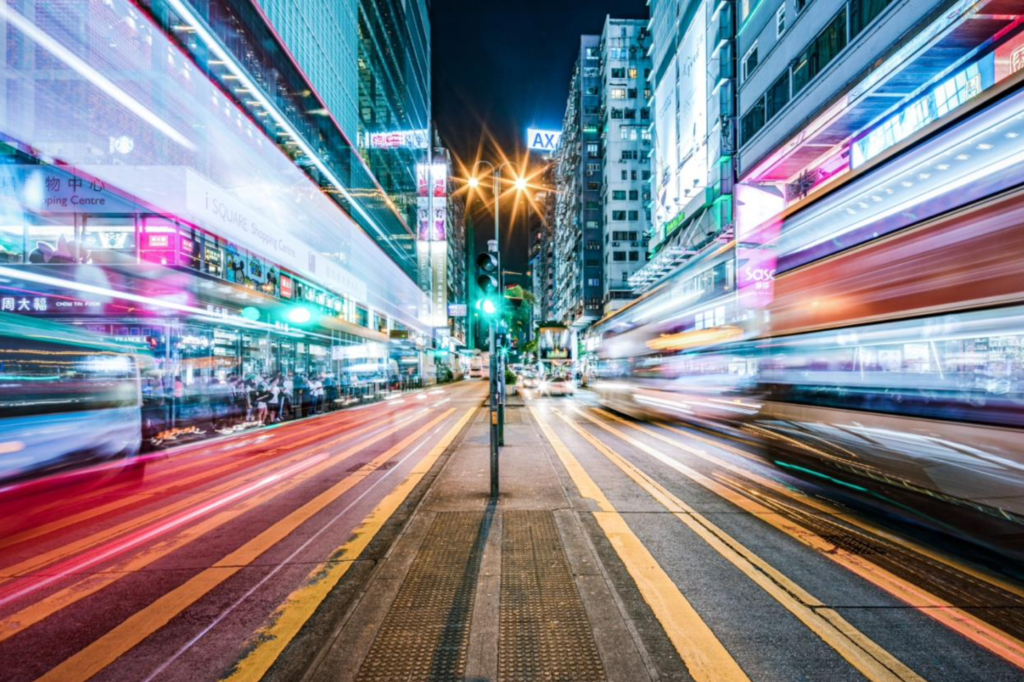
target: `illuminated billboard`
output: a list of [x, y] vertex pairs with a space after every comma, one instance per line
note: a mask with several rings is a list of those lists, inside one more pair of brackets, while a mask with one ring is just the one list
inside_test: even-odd
[[556, 150], [559, 144], [562, 135], [562, 131], [540, 130], [542, 129], [529, 128], [527, 132], [527, 145], [530, 150], [552, 152]]
[[369, 132], [365, 133], [365, 147], [372, 149], [426, 149], [428, 145], [428, 130], [412, 130], [411, 131]]

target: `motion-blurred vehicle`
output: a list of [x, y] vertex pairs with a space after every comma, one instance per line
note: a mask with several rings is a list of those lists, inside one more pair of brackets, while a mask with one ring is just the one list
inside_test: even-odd
[[140, 350], [132, 346], [109, 341], [78, 328], [50, 323], [12, 314], [0, 314], [0, 482], [10, 482], [100, 461], [133, 457], [140, 451], [142, 436], [140, 374]]
[[[992, 172], [984, 182], [967, 181], [1018, 151], [1000, 141], [1024, 134], [1020, 121], [1024, 92], [1018, 92], [900, 155], [899, 160], [855, 178], [846, 186], [745, 236], [744, 243], [713, 244], [694, 257], [676, 276], [589, 328], [589, 341], [599, 357], [593, 388], [605, 405], [636, 416], [680, 419], [758, 439], [769, 462], [792, 473], [814, 478], [919, 524], [1024, 557], [1024, 243], [1024, 171], [1011, 178]], [[935, 170], [948, 171], [937, 185], [930, 181]], [[986, 162], [976, 152], [991, 151]]]
[[549, 396], [560, 396], [573, 395], [575, 392], [575, 387], [573, 381], [567, 377], [559, 376], [553, 376], [541, 381], [539, 385], [539, 389], [542, 395]]

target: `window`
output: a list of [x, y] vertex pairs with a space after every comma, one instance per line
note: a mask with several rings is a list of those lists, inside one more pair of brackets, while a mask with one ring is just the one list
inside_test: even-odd
[[591, 60], [595, 60], [600, 58], [600, 54], [597, 48], [591, 47], [587, 47], [586, 50], [586, 59]]
[[628, 77], [631, 79], [636, 79], [638, 76], [638, 69], [635, 67], [630, 67], [628, 71]]
[[850, 0], [849, 6], [850, 16], [850, 36], [852, 37], [857, 35], [881, 13], [893, 0]]
[[639, 199], [639, 190], [630, 190], [629, 193], [629, 200], [634, 201], [640, 200]]
[[789, 89], [789, 73], [787, 71], [774, 82], [769, 89], [766, 96], [766, 120], [770, 120], [783, 108], [788, 104], [790, 96]]
[[628, 91], [628, 98], [632, 99], [636, 99], [638, 96], [638, 89], [636, 88], [629, 88]]
[[598, 228], [598, 222], [593, 220], [589, 220], [585, 222], [585, 227], [588, 229], [594, 229]]
[[741, 144], [746, 144], [765, 125], [765, 101], [762, 96], [743, 116], [741, 122]]
[[758, 66], [758, 45], [756, 41], [748, 50], [742, 59], [741, 74], [742, 81], [746, 81], [749, 77], [750, 73]]
[[623, 161], [632, 160], [638, 160], [638, 152], [635, 150], [621, 150], [621, 158]]
[[596, 287], [600, 286], [600, 279], [598, 278], [588, 278], [587, 281], [587, 286], [592, 287]]
[[625, 262], [627, 258], [626, 252], [622, 251], [613, 251], [613, 260], [617, 262]]
[[613, 78], [620, 79], [625, 78], [625, 68], [611, 68], [611, 77]]
[[776, 36], [781, 37], [786, 28], [786, 9], [785, 4], [782, 4], [776, 12]]
[[628, 219], [631, 221], [635, 221], [639, 220], [639, 215], [638, 211], [634, 210], [632, 210], [628, 212]]
[[650, 120], [650, 110], [647, 108], [642, 108], [640, 111], [640, 119], [643, 120]]
[[621, 100], [626, 98], [626, 88], [620, 87], [613, 87], [609, 89], [609, 98], [617, 100]]
[[802, 12], [810, 2], [812, 0], [795, 0], [795, 5], [797, 13]]
[[600, 150], [600, 145], [597, 143], [587, 143], [586, 150], [587, 154], [591, 155], [595, 155], [599, 154]]
[[631, 179], [633, 180], [637, 180], [637, 172], [636, 170], [632, 170], [631, 173]]
[[636, 114], [635, 110], [631, 109], [627, 109], [624, 113], [625, 113], [625, 119], [630, 120], [635, 120], [636, 116]]
[[623, 119], [623, 110], [620, 108], [612, 108], [610, 111], [610, 117], [613, 119]]
[[596, 134], [598, 131], [598, 127], [595, 125], [585, 125], [583, 128], [583, 134]]
[[840, 53], [846, 46], [846, 12], [845, 7], [814, 40], [794, 62], [792, 74], [792, 91], [794, 95], [799, 92], [814, 78], [825, 69], [832, 59]]
[[621, 179], [624, 180], [624, 181], [628, 179], [628, 171], [626, 170], [622, 170], [621, 173]]
[[626, 211], [617, 210], [612, 212], [612, 221], [622, 221], [626, 220]]
[[638, 232], [636, 231], [629, 231], [627, 234], [627, 239], [631, 241], [636, 241], [638, 238]]
[[629, 261], [632, 262], [637, 262], [639, 259], [639, 252], [635, 251], [630, 251], [629, 254]]
[[592, 191], [599, 191], [600, 189], [600, 183], [598, 182], [588, 182], [587, 190]]
[[591, 175], [595, 174], [600, 172], [601, 167], [599, 163], [587, 163], [586, 166], [586, 174]]
[[650, 180], [651, 176], [651, 171], [647, 170], [644, 170], [642, 176], [644, 181], [649, 180]]
[[583, 70], [583, 74], [584, 78], [595, 78], [599, 77], [599, 70], [595, 67], [585, 67]]
[[612, 199], [617, 201], [621, 201], [626, 200], [626, 190], [613, 190], [612, 195]]

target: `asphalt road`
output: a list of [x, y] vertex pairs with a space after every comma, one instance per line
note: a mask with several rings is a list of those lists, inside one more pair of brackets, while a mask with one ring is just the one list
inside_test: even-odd
[[139, 465], [61, 479], [0, 500], [0, 677], [4, 680], [216, 680], [230, 674], [243, 653], [274, 618], [275, 610], [307, 587], [331, 587], [385, 545], [400, 509], [486, 396], [486, 384], [475, 382], [419, 392], [381, 403], [161, 453]]
[[[457, 652], [443, 652], [449, 661], [467, 660], [473, 679], [508, 679], [503, 629], [520, 616], [504, 600], [530, 595], [527, 606], [555, 582], [564, 606], [539, 609], [543, 622], [524, 621], [517, 646], [534, 646], [532, 638], [595, 642], [602, 663], [588, 663], [600, 680], [791, 681], [1024, 681], [1024, 587], [975, 560], [847, 505], [824, 488], [770, 466], [750, 444], [679, 424], [635, 422], [604, 410], [588, 395], [528, 399], [509, 413], [503, 495], [485, 552], [438, 521], [484, 514], [487, 470], [485, 383], [476, 381], [405, 396], [396, 400], [169, 451], [136, 466], [65, 478], [0, 500], [0, 680], [291, 680], [315, 672], [327, 679], [363, 679], [365, 660], [386, 667], [393, 650], [375, 643], [377, 629], [394, 622], [397, 603], [404, 623], [412, 622], [410, 650], [429, 640], [415, 632], [419, 602], [448, 614], [447, 600], [478, 594], [473, 617], [463, 614]], [[569, 616], [586, 620], [593, 639], [564, 627]], [[558, 679], [591, 682], [587, 675], [562, 666]], [[459, 571], [459, 585], [442, 590], [446, 569]], [[423, 671], [441, 652], [422, 650]], [[444, 553], [447, 541], [465, 560]], [[413, 679], [448, 679], [433, 672]]]
[[752, 444], [728, 439], [682, 424], [638, 423], [602, 409], [585, 391], [572, 398], [533, 398], [526, 402], [557, 459], [560, 478], [631, 621], [649, 670], [635, 679], [806, 681], [901, 680], [964, 681], [1024, 680], [1024, 590], [1019, 583], [972, 562], [972, 556], [953, 554], [916, 538], [913, 528], [899, 528], [841, 504], [828, 490], [790, 476], [758, 457]]

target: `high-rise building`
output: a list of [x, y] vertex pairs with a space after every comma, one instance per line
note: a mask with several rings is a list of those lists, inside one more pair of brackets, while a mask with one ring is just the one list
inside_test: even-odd
[[363, 197], [365, 202], [381, 206], [391, 202], [409, 225], [414, 225], [418, 208], [416, 167], [427, 153], [430, 123], [430, 27], [426, 0], [357, 0], [339, 3], [326, 0], [255, 0], [324, 103], [323, 115], [333, 116], [352, 147], [357, 148], [383, 191]]
[[[635, 296], [629, 279], [646, 263], [650, 220], [648, 183], [650, 179], [651, 130], [650, 91], [651, 61], [647, 54], [651, 42], [646, 20], [607, 18], [601, 36], [599, 69], [601, 106], [599, 123], [601, 175], [599, 181], [602, 208], [601, 223], [603, 231], [602, 314], [610, 313]], [[596, 181], [590, 176], [585, 176], [588, 188]]]
[[603, 244], [601, 189], [603, 167], [600, 132], [601, 116], [601, 70], [600, 35], [583, 35], [580, 40], [580, 50], [572, 75], [563, 123], [563, 134], [556, 158], [557, 168], [557, 197], [555, 239], [556, 285], [555, 318], [579, 330], [600, 318], [603, 306]]
[[607, 18], [601, 36], [582, 36], [580, 53], [571, 81], [561, 144], [558, 151], [557, 200], [555, 228], [556, 292], [554, 310], [556, 319], [580, 330], [634, 297], [630, 279], [646, 261], [649, 218], [646, 184], [649, 180], [650, 132], [651, 115], [647, 103], [649, 96], [650, 61], [647, 55], [650, 40], [645, 21]]
[[734, 103], [735, 99], [733, 1], [715, 2], [708, 0], [651, 0], [653, 127], [654, 148], [650, 188], [652, 215], [649, 263], [630, 280], [637, 292], [646, 291], [684, 265], [711, 243], [731, 238], [734, 221], [732, 193], [735, 174]]

